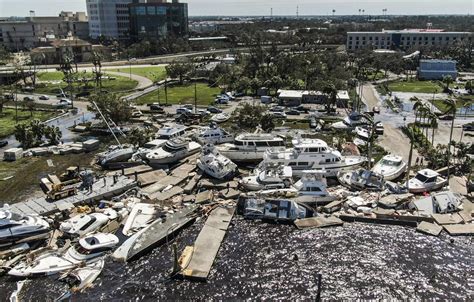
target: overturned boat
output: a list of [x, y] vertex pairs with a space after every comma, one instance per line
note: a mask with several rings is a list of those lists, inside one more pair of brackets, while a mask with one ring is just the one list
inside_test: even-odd
[[229, 120], [230, 118], [230, 114], [226, 113], [220, 113], [211, 117], [211, 121], [217, 123], [223, 123]]
[[386, 181], [391, 181], [397, 179], [405, 173], [407, 169], [407, 164], [403, 160], [401, 156], [390, 155], [386, 155], [377, 163], [375, 165], [372, 169], [373, 172], [377, 174], [382, 175]]
[[262, 199], [250, 196], [241, 196], [238, 201], [237, 208], [238, 213], [248, 219], [258, 219], [275, 222], [292, 222], [296, 220], [315, 216], [314, 215], [314, 210], [295, 201], [283, 199]]
[[441, 175], [435, 171], [430, 169], [425, 169], [418, 171], [415, 177], [411, 179], [407, 182], [405, 184], [410, 193], [421, 193], [428, 192], [440, 189], [449, 183], [446, 178], [441, 177]]
[[380, 175], [368, 170], [362, 169], [357, 170], [348, 172], [340, 172], [338, 175], [338, 179], [341, 184], [350, 189], [357, 190], [361, 190], [380, 191], [384, 190], [385, 186], [385, 182], [383, 176]]
[[150, 223], [156, 219], [158, 214], [158, 209], [155, 205], [151, 204], [141, 203], [136, 203], [133, 207], [125, 222], [122, 232], [125, 236], [130, 236], [145, 227]]
[[233, 178], [237, 172], [238, 168], [236, 164], [226, 157], [219, 153], [219, 151], [212, 145], [207, 144], [203, 149], [202, 155], [197, 161], [197, 165], [203, 172], [212, 177], [217, 179], [224, 180], [229, 180]]
[[105, 167], [109, 165], [110, 164], [120, 162], [125, 162], [132, 158], [136, 150], [132, 147], [128, 147], [116, 146], [111, 148], [106, 152], [99, 154], [98, 158], [98, 162], [101, 166]]
[[0, 248], [2, 248], [14, 245], [18, 243], [25, 243], [48, 238], [50, 229], [49, 223], [40, 217], [31, 215], [21, 215], [8, 210], [0, 210]]
[[262, 165], [258, 168], [254, 170], [253, 174], [247, 177], [242, 178], [239, 183], [245, 190], [252, 191], [268, 190], [277, 189], [289, 188], [293, 182], [292, 177], [293, 175], [291, 167], [281, 165], [277, 164], [269, 163], [270, 164]]

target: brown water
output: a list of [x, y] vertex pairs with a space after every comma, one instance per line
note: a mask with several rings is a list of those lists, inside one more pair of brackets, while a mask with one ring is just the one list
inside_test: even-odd
[[[313, 300], [317, 290], [316, 273], [322, 273], [322, 298], [330, 300], [341, 299], [432, 299], [473, 300], [473, 251], [472, 238], [452, 238], [446, 235], [436, 238], [416, 233], [414, 229], [395, 226], [372, 225], [355, 223], [333, 228], [301, 231], [290, 225], [276, 225], [244, 220], [236, 216], [229, 230], [214, 265], [207, 283], [167, 279], [168, 272], [172, 265], [171, 249], [167, 246], [157, 247], [153, 252], [130, 264], [114, 263], [109, 259], [102, 274], [96, 282], [95, 287], [72, 297], [74, 301], [202, 300], [256, 299], [261, 300]], [[51, 301], [62, 294], [66, 286], [51, 276], [29, 280], [22, 295], [26, 300]], [[201, 221], [180, 233], [176, 240], [180, 251], [194, 241], [202, 225]], [[5, 300], [16, 286], [14, 280], [3, 276], [0, 283], [0, 299]]]

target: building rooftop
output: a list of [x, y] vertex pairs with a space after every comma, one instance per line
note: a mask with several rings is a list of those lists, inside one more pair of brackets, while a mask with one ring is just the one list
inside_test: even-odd
[[348, 34], [366, 33], [369, 34], [369, 33], [374, 34], [380, 34], [387, 33], [385, 34], [404, 33], [429, 33], [434, 34], [432, 33], [453, 34], [473, 34], [470, 32], [448, 32], [443, 30], [445, 29], [411, 29], [391, 30], [387, 30], [383, 29], [382, 31], [377, 31], [379, 32], [373, 31], [368, 31], [348, 32]]

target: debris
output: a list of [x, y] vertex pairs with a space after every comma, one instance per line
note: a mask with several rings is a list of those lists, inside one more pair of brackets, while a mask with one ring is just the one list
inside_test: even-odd
[[459, 214], [455, 213], [453, 214], [432, 214], [432, 216], [437, 224], [441, 225], [454, 224], [459, 224], [464, 222], [462, 218]]
[[430, 222], [423, 221], [418, 225], [417, 230], [419, 232], [434, 236], [437, 236], [441, 233], [442, 229], [444, 228], [435, 223], [428, 223]]
[[474, 234], [474, 224], [458, 224], [456, 225], [443, 225], [444, 229], [452, 236], [456, 236], [465, 235], [473, 236]]
[[296, 226], [300, 229], [311, 228], [321, 228], [335, 226], [341, 226], [343, 225], [343, 221], [336, 217], [331, 215], [327, 217], [323, 216], [314, 217], [301, 219], [298, 219], [294, 222]]
[[210, 191], [204, 191], [197, 194], [195, 199], [195, 203], [200, 204], [211, 203], [213, 200], [213, 192], [209, 190]]

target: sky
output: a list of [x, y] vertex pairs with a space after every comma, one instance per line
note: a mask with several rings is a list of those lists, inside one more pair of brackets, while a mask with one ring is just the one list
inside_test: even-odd
[[[474, 14], [474, 0], [354, 0], [239, 0], [187, 0], [189, 7], [189, 16], [217, 16], [269, 15], [272, 7], [274, 15], [296, 15], [296, 7], [299, 6], [299, 15], [325, 15], [332, 14], [332, 10], [336, 9], [336, 15], [359, 14], [358, 9], [364, 9], [367, 15], [382, 14], [382, 9], [387, 9], [387, 14], [395, 14], [399, 15], [406, 14]], [[34, 10], [37, 16], [56, 16], [61, 10], [70, 11], [86, 11], [86, 0], [0, 0], [0, 16], [28, 16], [30, 10]]]

